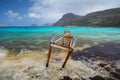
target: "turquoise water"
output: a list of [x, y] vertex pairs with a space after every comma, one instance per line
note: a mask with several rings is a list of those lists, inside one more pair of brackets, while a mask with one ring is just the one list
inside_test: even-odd
[[65, 30], [67, 29], [71, 31], [71, 32], [75, 39], [76, 37], [77, 39], [77, 44], [78, 42], [77, 46], [82, 46], [86, 44], [91, 44], [92, 46], [92, 44], [108, 42], [120, 42], [120, 28], [102, 28], [96, 27], [98, 28], [88, 27], [51, 27], [53, 26], [49, 27], [45, 26], [41, 27], [36, 27], [32, 26], [34, 27], [4, 27], [0, 28], [0, 45], [3, 49], [4, 48], [8, 50], [11, 50], [19, 52], [21, 49], [36, 50], [46, 49], [48, 48], [48, 44], [49, 44], [50, 37], [53, 33], [56, 34], [57, 37], [59, 37], [63, 35], [64, 31]]

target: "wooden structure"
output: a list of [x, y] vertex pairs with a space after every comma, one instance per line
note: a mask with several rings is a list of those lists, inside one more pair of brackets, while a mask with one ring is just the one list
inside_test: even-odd
[[64, 68], [67, 62], [70, 55], [73, 51], [76, 41], [76, 39], [74, 39], [69, 30], [67, 30], [63, 33], [65, 34], [60, 38], [56, 40], [54, 40], [55, 36], [56, 35], [53, 35], [49, 45], [49, 49], [47, 61], [46, 66], [47, 68], [49, 65], [50, 58], [51, 56], [51, 52], [53, 47], [65, 50], [69, 51], [68, 52], [67, 56], [62, 66], [62, 68]]

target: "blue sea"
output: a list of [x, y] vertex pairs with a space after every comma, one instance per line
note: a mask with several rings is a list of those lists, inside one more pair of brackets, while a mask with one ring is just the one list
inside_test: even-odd
[[[60, 37], [64, 34], [64, 30], [70, 30], [70, 31], [74, 38], [77, 38], [77, 43], [76, 47], [83, 47], [85, 45], [91, 45], [91, 46], [96, 44], [108, 42], [116, 42], [120, 43], [120, 28], [115, 28], [109, 27], [111, 28], [99, 27], [88, 27], [84, 26], [80, 27], [72, 27], [66, 26], [68, 27], [48, 26], [44, 26], [38, 27], [32, 26], [30, 27], [1, 27], [0, 30], [0, 50], [2, 49], [6, 49], [6, 50], [18, 53], [22, 50], [24, 49], [28, 50], [37, 51], [44, 49], [48, 49], [48, 45], [50, 40], [51, 35], [54, 34], [56, 35], [56, 39]], [[0, 52], [0, 54], [3, 54], [3, 52]]]

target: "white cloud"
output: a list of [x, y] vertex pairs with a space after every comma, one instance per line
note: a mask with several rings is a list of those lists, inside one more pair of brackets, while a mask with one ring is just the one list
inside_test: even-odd
[[11, 18], [9, 19], [13, 21], [13, 19], [20, 19], [18, 20], [22, 19], [22, 18], [19, 13], [15, 12], [11, 11], [13, 10], [9, 10], [4, 14], [8, 16], [8, 18]]
[[12, 11], [13, 10], [9, 10], [5, 13], [8, 17], [12, 17], [13, 18], [18, 16], [19, 14]]
[[22, 18], [23, 17], [19, 16], [18, 19], [21, 20]]
[[30, 13], [27, 15], [31, 18], [37, 18], [35, 19], [41, 18], [41, 15], [36, 13]]
[[34, 2], [33, 7], [32, 5], [29, 9], [28, 17], [31, 18], [39, 20], [42, 20], [48, 22], [54, 22], [61, 18], [63, 14], [71, 12], [76, 14], [83, 15], [84, 15], [91, 12], [96, 11], [107, 9], [111, 8], [120, 7], [120, 1], [116, 0], [34, 0]]

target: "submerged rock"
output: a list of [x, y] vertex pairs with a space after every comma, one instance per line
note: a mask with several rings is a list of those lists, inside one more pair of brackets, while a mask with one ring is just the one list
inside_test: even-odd
[[9, 51], [9, 54], [13, 54], [17, 55], [18, 54], [22, 51], [26, 50], [37, 51], [44, 49], [46, 49], [47, 48], [48, 50], [48, 46], [45, 46], [48, 44], [45, 42], [39, 43], [39, 44], [36, 42], [22, 41], [15, 41], [11, 42], [7, 41], [0, 41], [0, 46], [4, 47], [5, 49]]

